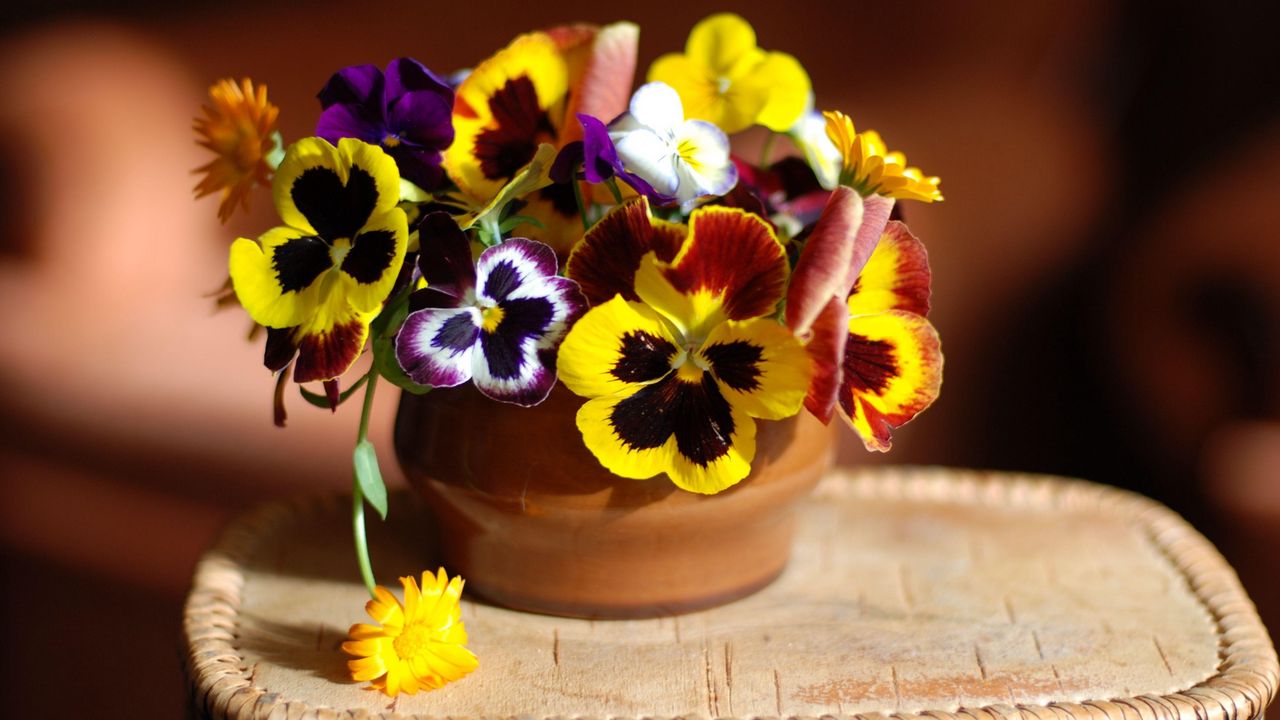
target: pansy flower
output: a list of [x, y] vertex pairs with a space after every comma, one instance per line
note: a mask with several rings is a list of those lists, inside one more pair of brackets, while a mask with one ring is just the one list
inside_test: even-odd
[[428, 286], [414, 295], [415, 306], [427, 306], [409, 313], [397, 337], [396, 354], [402, 369], [418, 384], [434, 387], [454, 387], [470, 380], [489, 398], [525, 406], [538, 404], [548, 395], [556, 380], [556, 353], [567, 330], [586, 306], [576, 282], [557, 276], [556, 256], [548, 245], [518, 237], [486, 249], [473, 266], [469, 241], [453, 220], [442, 212], [426, 216], [421, 231], [423, 240], [419, 264]]
[[391, 62], [385, 75], [374, 65], [351, 66], [335, 73], [318, 95], [323, 110], [317, 123], [316, 135], [334, 144], [344, 137], [352, 137], [383, 148], [396, 161], [402, 177], [426, 190], [432, 190], [439, 186], [444, 176], [441, 166], [443, 150], [452, 143], [454, 135], [451, 119], [453, 92], [447, 83], [415, 60], [401, 58]]
[[570, 390], [589, 399], [578, 412], [577, 424], [589, 449], [608, 470], [622, 477], [641, 479], [664, 473], [680, 488], [704, 494], [720, 492], [747, 477], [755, 452], [755, 418], [778, 419], [794, 415], [801, 407], [810, 380], [810, 362], [803, 348], [790, 331], [771, 317], [786, 285], [788, 267], [785, 254], [767, 222], [737, 208], [709, 207], [694, 210], [687, 228], [653, 221], [645, 199], [641, 198], [615, 209], [590, 231], [571, 257], [568, 272], [596, 304], [573, 326], [560, 350], [560, 378]]
[[913, 419], [939, 397], [944, 363], [939, 336], [926, 317], [929, 310], [930, 274], [925, 247], [900, 221], [891, 221], [854, 285], [847, 302], [849, 317], [838, 399], [839, 413], [861, 438], [868, 450], [889, 451], [891, 430]]
[[275, 206], [284, 224], [254, 240], [239, 238], [230, 249], [230, 274], [237, 298], [256, 323], [288, 333], [272, 333], [276, 345], [274, 362], [291, 353], [280, 345], [298, 350], [294, 378], [299, 382], [335, 379], [353, 364], [363, 349], [371, 319], [378, 313], [396, 281], [405, 256], [408, 234], [405, 213], [397, 207], [400, 179], [395, 162], [378, 147], [346, 137], [335, 147], [321, 138], [306, 138], [289, 147], [273, 181]]
[[803, 113], [809, 101], [811, 83], [807, 73], [794, 57], [786, 53], [765, 51], [758, 47], [754, 30], [746, 20], [732, 13], [721, 13], [705, 18], [692, 28], [683, 54], [667, 54], [655, 61], [648, 72], [648, 80], [665, 82], [675, 88], [683, 102], [687, 117], [710, 121], [731, 135], [756, 123], [778, 132], [786, 132]]
[[894, 203], [892, 199], [875, 196], [864, 199], [848, 187], [837, 187], [829, 196], [800, 253], [788, 290], [785, 318], [787, 325], [803, 340], [814, 363], [815, 373], [805, 405], [813, 415], [827, 424], [834, 417], [842, 376], [841, 371], [847, 338], [848, 311], [846, 301], [865, 265], [875, 249], [888, 222]]
[[[579, 112], [597, 117], [613, 117], [625, 110], [626, 96], [634, 71], [638, 29], [630, 23], [621, 23], [602, 28], [579, 26], [526, 34], [478, 65], [457, 88], [453, 111], [455, 141], [445, 155], [445, 166], [449, 176], [472, 205], [483, 207], [534, 158], [542, 143], [557, 148], [582, 137], [579, 124], [571, 119]], [[517, 226], [514, 231], [546, 242], [564, 255], [583, 233], [572, 185], [551, 183], [527, 195], [520, 214], [536, 219], [543, 227]]]
[[658, 192], [676, 198], [687, 211], [698, 198], [725, 194], [738, 182], [738, 172], [730, 157], [728, 138], [717, 126], [704, 120], [686, 120], [680, 97], [668, 84], [653, 81], [641, 87], [632, 96], [628, 111], [609, 125], [610, 137], [624, 166], [646, 181]]
[[785, 315], [788, 326], [804, 340], [815, 369], [805, 406], [825, 423], [838, 411], [860, 436], [869, 450], [889, 450], [891, 430], [913, 418], [937, 398], [942, 376], [942, 358], [937, 333], [925, 318], [929, 310], [930, 272], [924, 247], [900, 222], [888, 220], [894, 201], [877, 196], [864, 199], [847, 187], [837, 187], [805, 244], [791, 281]]
[[249, 193], [255, 185], [269, 185], [272, 170], [266, 159], [274, 145], [273, 133], [280, 109], [267, 100], [267, 87], [261, 84], [255, 87], [250, 79], [246, 78], [239, 84], [230, 79], [220, 80], [208, 89], [212, 105], [203, 106], [204, 117], [194, 120], [194, 129], [198, 137], [197, 144], [214, 152], [215, 158], [193, 172], [205, 174], [195, 190], [197, 198], [219, 192], [222, 196], [217, 215], [225, 223], [238, 205], [247, 211]]
[[638, 194], [649, 198], [651, 202], [660, 205], [673, 203], [676, 198], [656, 191], [649, 182], [626, 169], [616, 149], [605, 124], [597, 118], [579, 113], [577, 117], [583, 128], [584, 139], [570, 143], [561, 149], [551, 170], [551, 179], [561, 184], [574, 181], [577, 166], [583, 167], [583, 179], [592, 184], [603, 183], [615, 177], [623, 181]]

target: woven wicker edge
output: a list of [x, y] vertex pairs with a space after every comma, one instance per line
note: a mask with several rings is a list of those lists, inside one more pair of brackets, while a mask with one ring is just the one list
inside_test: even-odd
[[[815, 497], [916, 500], [1014, 508], [1055, 508], [1114, 514], [1136, 522], [1152, 543], [1180, 572], [1215, 624], [1219, 643], [1217, 673], [1178, 693], [1034, 705], [995, 705], [979, 708], [872, 713], [843, 716], [856, 720], [1250, 720], [1260, 717], [1280, 685], [1280, 668], [1272, 641], [1232, 569], [1212, 545], [1180, 517], [1154, 501], [1129, 492], [1082, 481], [1045, 476], [932, 468], [886, 468], [850, 471], [834, 470], [816, 489]], [[333, 496], [264, 505], [235, 521], [199, 563], [185, 607], [183, 629], [188, 652], [185, 663], [190, 707], [210, 718], [253, 718], [438, 720], [427, 716], [315, 707], [259, 689], [237, 646], [237, 616], [245, 580], [241, 567], [254, 555], [260, 538], [305, 513], [347, 501]], [[799, 715], [787, 720], [810, 720]]]

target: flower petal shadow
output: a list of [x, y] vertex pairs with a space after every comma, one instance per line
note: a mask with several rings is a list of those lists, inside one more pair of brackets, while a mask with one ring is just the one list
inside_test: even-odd
[[258, 659], [292, 670], [303, 672], [320, 679], [341, 684], [353, 683], [347, 668], [347, 656], [341, 651], [341, 644], [346, 638], [343, 629], [320, 623], [283, 623], [265, 618], [253, 613], [241, 612], [240, 649], [246, 660], [253, 668], [252, 673], [256, 678]]

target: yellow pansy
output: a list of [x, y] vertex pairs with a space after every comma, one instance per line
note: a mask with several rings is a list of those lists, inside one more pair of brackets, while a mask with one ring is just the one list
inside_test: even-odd
[[787, 131], [805, 111], [811, 89], [810, 79], [797, 59], [786, 53], [766, 51], [757, 46], [755, 31], [745, 19], [733, 13], [720, 13], [703, 19], [692, 29], [683, 54], [675, 53], [662, 56], [650, 68], [647, 80], [665, 82], [679, 92], [687, 118], [706, 120], [716, 124], [726, 133], [735, 133], [757, 123], [778, 132]]

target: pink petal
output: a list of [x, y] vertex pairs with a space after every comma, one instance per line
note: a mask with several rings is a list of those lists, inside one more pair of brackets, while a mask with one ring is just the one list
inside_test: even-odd
[[[565, 118], [573, 118], [578, 112], [601, 119], [606, 123], [627, 110], [636, 68], [639, 27], [625, 21], [601, 27], [590, 41], [589, 52], [580, 60], [583, 64], [580, 69], [574, 66], [575, 55], [569, 54], [571, 71], [575, 73], [575, 91], [570, 93]], [[563, 125], [561, 142], [567, 142], [581, 138], [581, 127], [576, 123], [568, 122]], [[576, 47], [569, 52], [578, 52]]]
[[[792, 276], [787, 296], [786, 323], [797, 335], [804, 337], [830, 299], [853, 285], [848, 270], [854, 262], [864, 214], [864, 201], [854, 190], [841, 186], [833, 191], [819, 219], [804, 246]], [[867, 248], [863, 260], [871, 255], [871, 250]]]
[[811, 335], [805, 348], [813, 362], [814, 372], [804, 406], [826, 425], [834, 416], [842, 380], [842, 366], [848, 334], [848, 312], [846, 304], [833, 295], [820, 310], [811, 327]]
[[854, 243], [854, 253], [840, 295], [842, 299], [847, 297], [864, 266], [875, 250], [880, 239], [885, 230], [895, 203], [895, 199], [875, 195], [863, 199], [864, 206], [862, 219]]

